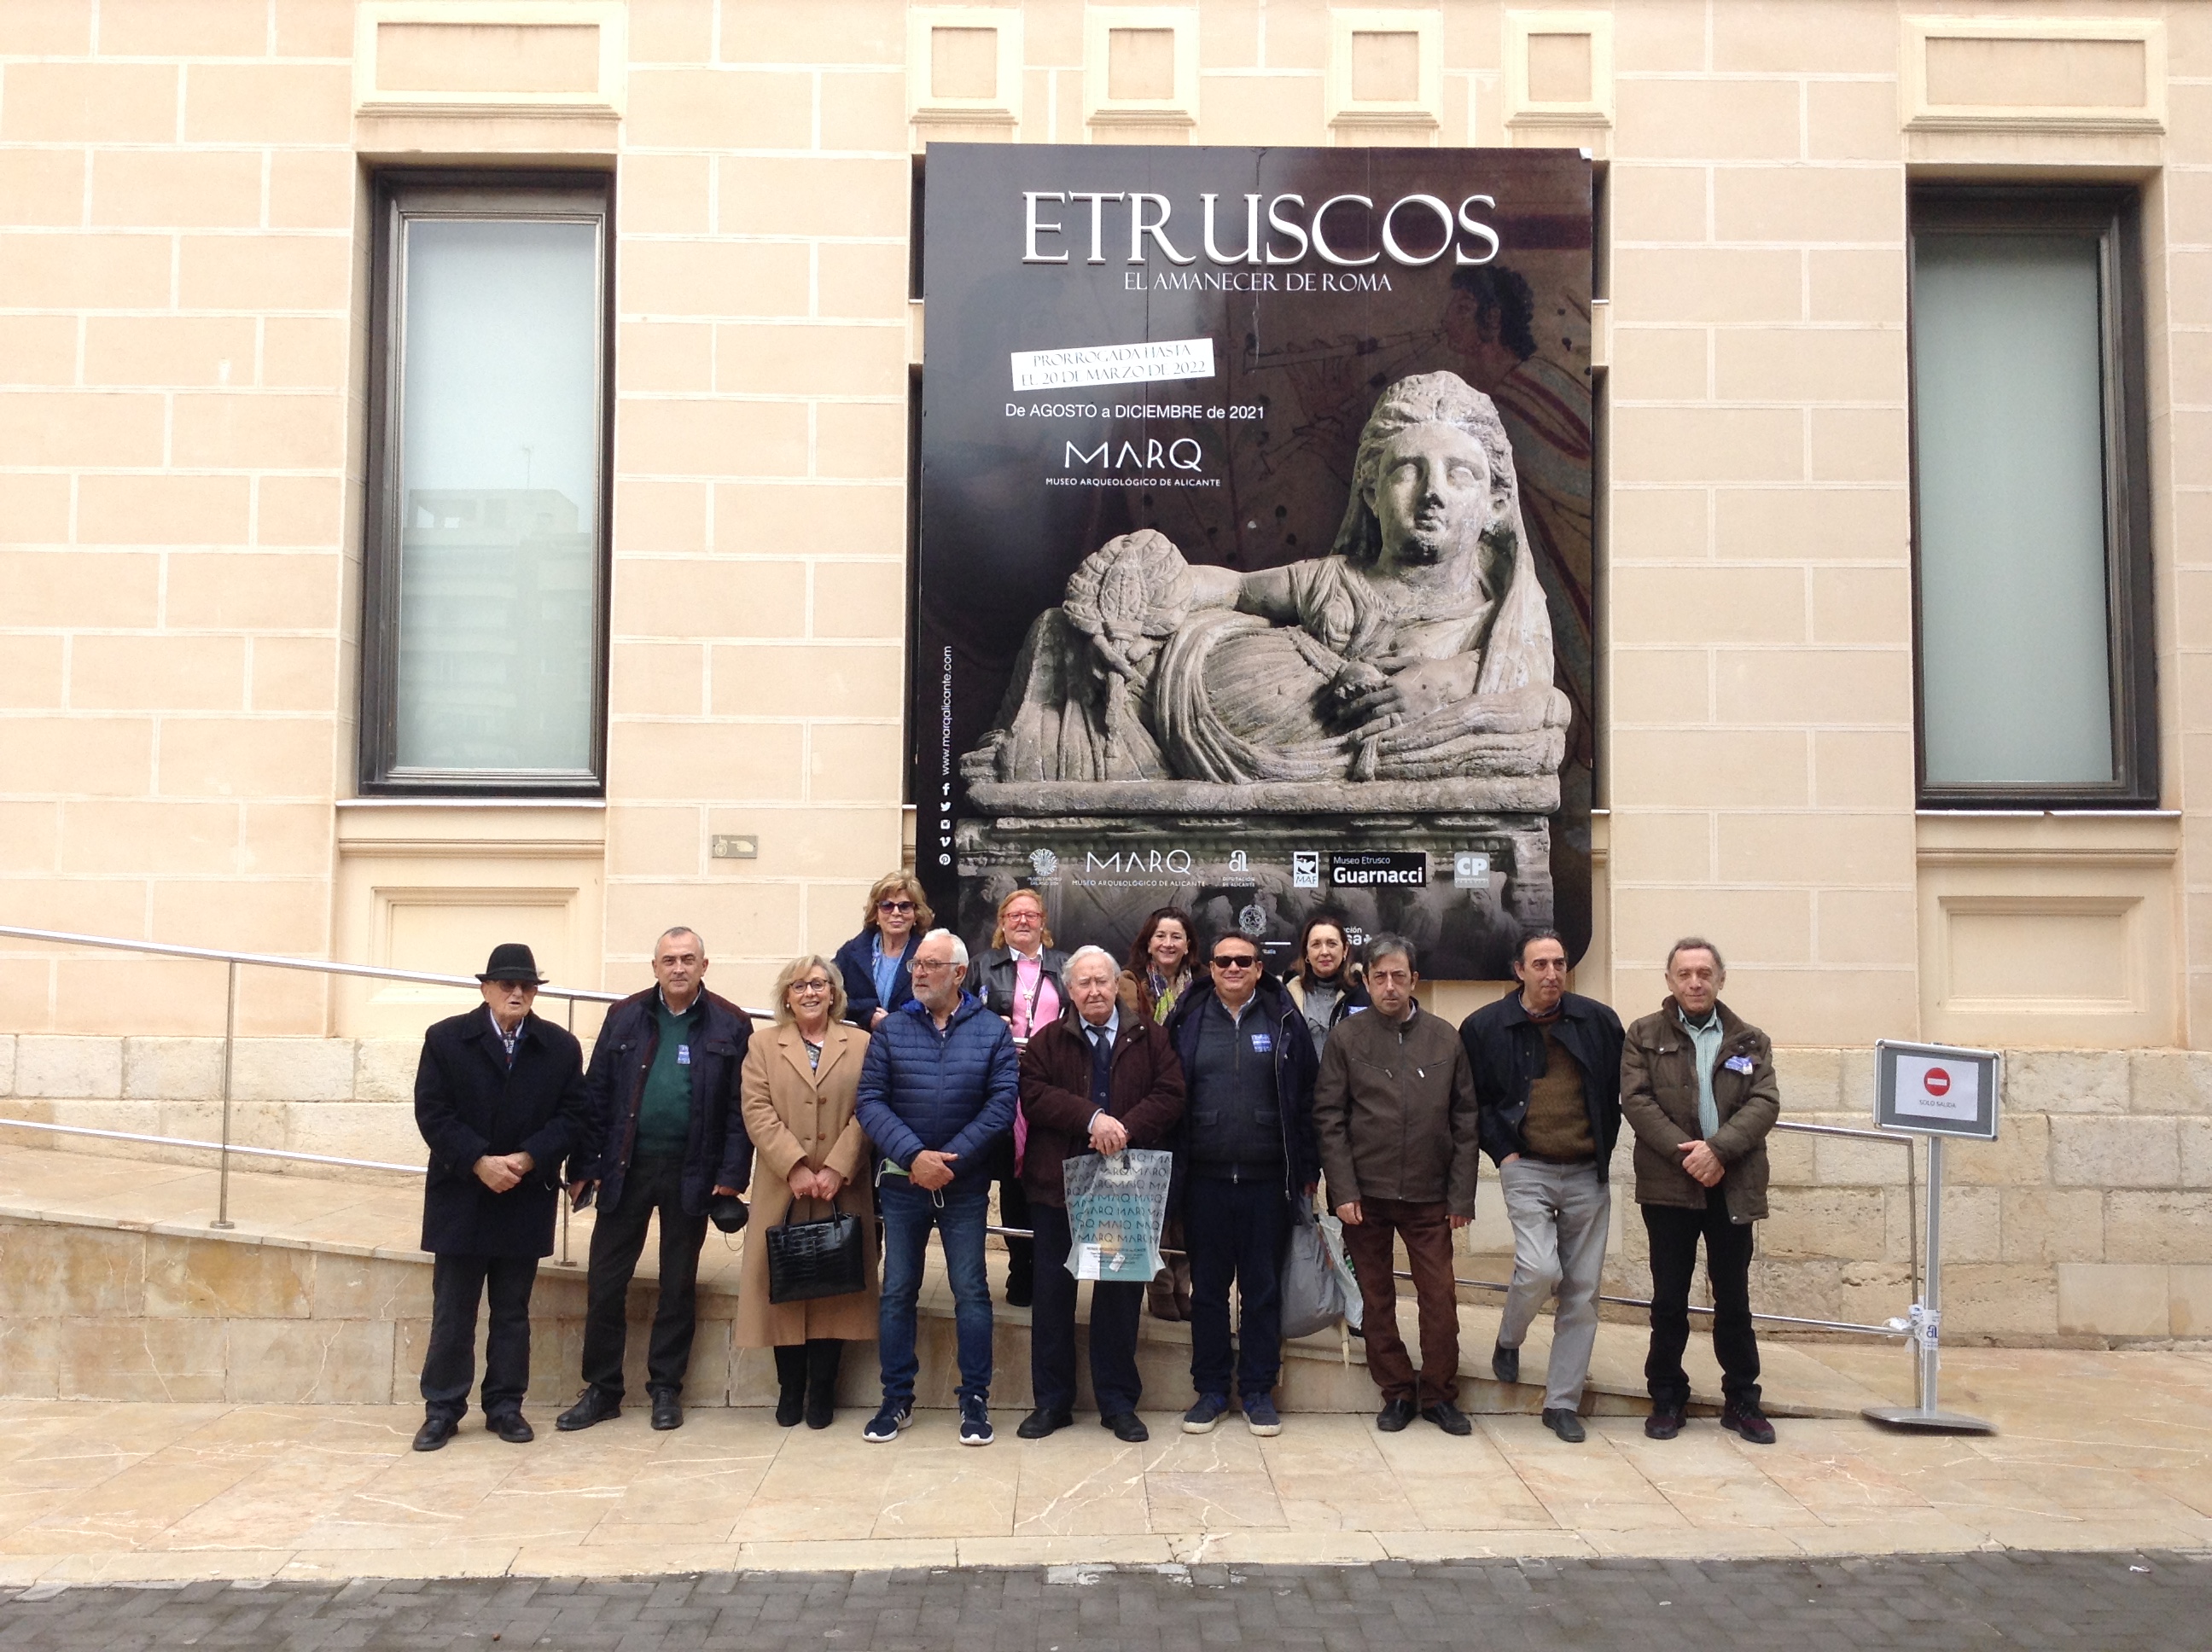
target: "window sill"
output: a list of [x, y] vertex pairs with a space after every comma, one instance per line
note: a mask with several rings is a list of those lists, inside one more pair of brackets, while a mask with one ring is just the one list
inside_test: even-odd
[[1916, 846], [1920, 864], [1970, 864], [1977, 862], [2041, 862], [2063, 865], [2171, 863], [2179, 853], [2181, 837], [2180, 811], [2096, 809], [2075, 811], [1971, 811], [1923, 810], [1916, 811]]

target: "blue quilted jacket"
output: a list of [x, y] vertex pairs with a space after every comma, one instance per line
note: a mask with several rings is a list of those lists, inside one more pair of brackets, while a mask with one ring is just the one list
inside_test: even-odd
[[858, 1116], [878, 1154], [906, 1170], [920, 1151], [941, 1151], [954, 1154], [955, 1186], [971, 1185], [988, 1177], [992, 1143], [1012, 1130], [1018, 1091], [1018, 1058], [1006, 1023], [965, 993], [943, 1032], [917, 1000], [889, 1017], [869, 1041], [858, 1090]]

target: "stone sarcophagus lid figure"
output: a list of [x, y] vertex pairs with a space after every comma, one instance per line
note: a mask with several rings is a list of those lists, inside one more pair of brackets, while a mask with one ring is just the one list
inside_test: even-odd
[[[1249, 899], [1224, 889], [1218, 914], [1255, 936], [1274, 937], [1322, 903], [1441, 948], [1462, 973], [1502, 976], [1521, 929], [1552, 922], [1548, 820], [1557, 809], [1571, 708], [1554, 683], [1552, 626], [1522, 520], [1509, 438], [1491, 400], [1449, 372], [1402, 378], [1382, 392], [1364, 425], [1342, 522], [1328, 555], [1251, 573], [1189, 563], [1165, 535], [1146, 529], [1111, 540], [1088, 556], [1028, 634], [996, 724], [961, 763], [975, 819], [961, 826], [962, 889], [978, 902], [1050, 869], [1109, 922], [1118, 879], [1077, 872], [1127, 872], [1130, 854], [1182, 853], [1184, 869], [1226, 866], [1249, 875]], [[1376, 886], [1304, 875], [1299, 856], [1367, 845], [1453, 869], [1458, 899], [1435, 881]]]

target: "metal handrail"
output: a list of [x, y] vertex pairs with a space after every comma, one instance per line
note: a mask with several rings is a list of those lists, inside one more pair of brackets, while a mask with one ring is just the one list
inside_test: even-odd
[[[271, 954], [192, 947], [125, 938], [0, 925], [0, 937], [224, 963], [228, 977], [222, 1078], [222, 1140], [214, 1143], [2, 1120], [3, 1124], [164, 1145], [207, 1148], [220, 1153], [217, 1215], [209, 1225], [226, 1231], [235, 1227], [228, 1216], [229, 1161], [234, 1154], [371, 1169], [408, 1169], [380, 1163], [234, 1145], [231, 1141], [239, 975], [241, 966], [282, 969], [326, 975], [468, 988], [478, 987], [477, 978]], [[538, 988], [539, 994], [568, 1000], [568, 1024], [572, 1030], [576, 1002], [618, 1003], [630, 994], [547, 984]], [[568, 1263], [568, 1212], [564, 1200], [562, 1214], [562, 1263]], [[772, 1012], [738, 1005], [741, 1012], [754, 1021], [773, 1021]]]
[[226, 1149], [223, 1143], [0, 1117], [0, 1127], [185, 1148], [350, 1168], [362, 1168], [421, 1176], [427, 1175], [427, 1167], [232, 1144]]

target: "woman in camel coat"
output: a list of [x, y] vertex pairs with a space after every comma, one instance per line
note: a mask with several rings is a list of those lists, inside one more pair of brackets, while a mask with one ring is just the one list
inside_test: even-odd
[[[774, 1347], [780, 1382], [779, 1424], [825, 1429], [833, 1418], [838, 1370], [845, 1339], [874, 1339], [878, 1331], [878, 1261], [872, 1187], [865, 1170], [868, 1146], [854, 1111], [856, 1093], [869, 1034], [844, 1022], [848, 999], [838, 969], [817, 955], [786, 965], [775, 985], [775, 1029], [752, 1039], [741, 1073], [742, 1113], [756, 1152], [735, 1330], [738, 1347]], [[780, 1304], [770, 1303], [766, 1231], [789, 1216], [802, 1221], [827, 1216], [833, 1199], [836, 1208], [860, 1218], [866, 1250], [865, 1289], [842, 1296]]]

